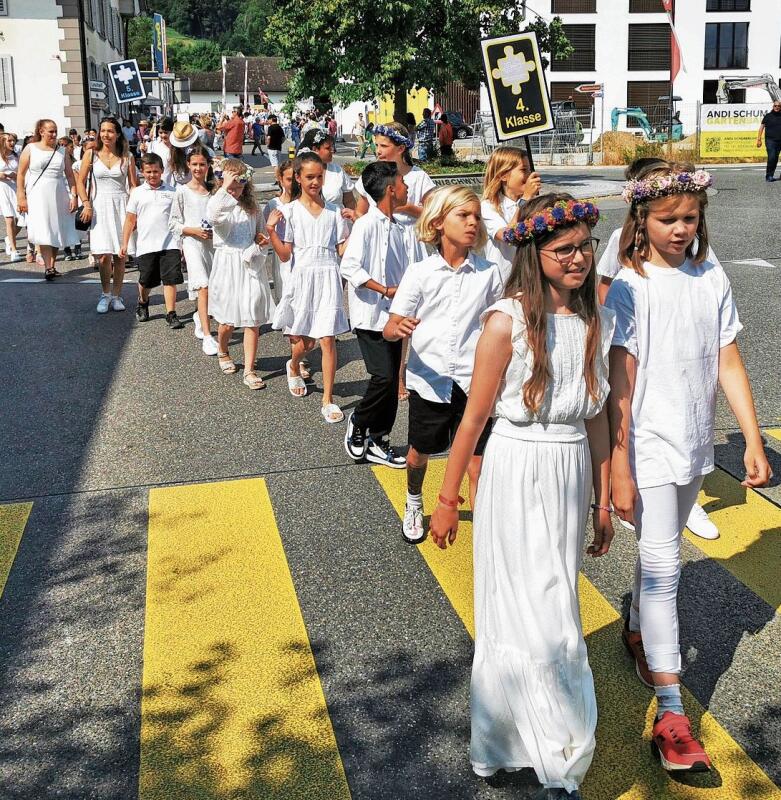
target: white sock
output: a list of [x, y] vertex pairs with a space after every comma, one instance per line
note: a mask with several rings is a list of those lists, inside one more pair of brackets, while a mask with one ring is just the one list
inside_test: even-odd
[[662, 685], [655, 686], [655, 692], [657, 700], [657, 713], [656, 718], [659, 719], [665, 712], [670, 711], [679, 714], [684, 714], [682, 702], [680, 684]]
[[422, 509], [423, 505], [422, 500], [422, 494], [413, 495], [407, 492], [406, 504], [409, 506]]

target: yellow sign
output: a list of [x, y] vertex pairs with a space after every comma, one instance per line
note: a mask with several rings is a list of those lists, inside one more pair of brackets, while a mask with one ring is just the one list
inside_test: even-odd
[[536, 35], [532, 32], [482, 40], [481, 47], [494, 122], [498, 140], [503, 141], [554, 128], [544, 73], [540, 58]]
[[710, 104], [701, 106], [700, 117], [700, 158], [754, 158], [764, 155], [764, 150], [756, 147], [757, 132], [764, 116], [771, 108], [771, 103], [757, 104]]

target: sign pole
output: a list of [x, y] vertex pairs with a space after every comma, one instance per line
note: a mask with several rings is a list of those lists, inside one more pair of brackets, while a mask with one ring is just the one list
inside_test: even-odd
[[535, 168], [533, 158], [530, 139], [528, 135], [524, 135], [524, 139], [527, 156], [528, 159], [530, 172], [534, 172]]

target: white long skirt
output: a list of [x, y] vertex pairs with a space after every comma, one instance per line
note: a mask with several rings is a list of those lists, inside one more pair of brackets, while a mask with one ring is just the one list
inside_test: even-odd
[[248, 268], [242, 260], [242, 249], [217, 246], [215, 251], [209, 283], [209, 313], [218, 323], [241, 327], [257, 327], [271, 322], [275, 311], [275, 307], [265, 269]]
[[471, 683], [471, 760], [476, 774], [489, 775], [501, 768], [533, 767], [541, 784], [573, 791], [580, 785], [590, 765], [594, 750], [597, 715], [595, 692], [579, 616], [578, 579], [591, 494], [591, 463], [583, 423], [559, 426], [520, 426], [498, 419], [485, 450], [474, 516], [475, 651]]
[[211, 240], [203, 241], [190, 236], [183, 236], [182, 241], [182, 249], [187, 267], [188, 297], [192, 300], [198, 299], [198, 289], [208, 288], [214, 255], [214, 248]]

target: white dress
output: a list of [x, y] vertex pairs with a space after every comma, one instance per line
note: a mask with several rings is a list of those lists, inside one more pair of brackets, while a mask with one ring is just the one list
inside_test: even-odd
[[[126, 215], [127, 202], [129, 197], [128, 174], [128, 159], [122, 159], [109, 168], [103, 162], [95, 152], [92, 157], [92, 167], [91, 190], [93, 209], [93, 216], [90, 231], [90, 252], [96, 255], [118, 255], [122, 245], [122, 231]], [[90, 176], [84, 177], [85, 186]]]
[[70, 190], [64, 174], [62, 180], [65, 190], [66, 202], [62, 208], [61, 213], [61, 224], [64, 234], [63, 247], [72, 248], [81, 244], [81, 233], [77, 230], [75, 225], [76, 217], [75, 213], [70, 213]]
[[30, 156], [29, 167], [26, 177], [26, 190], [28, 205], [27, 224], [28, 240], [38, 246], [50, 246], [58, 249], [69, 245], [68, 215], [70, 215], [69, 206], [69, 191], [65, 181], [64, 150], [60, 147], [54, 152], [42, 149], [31, 143], [27, 148]]
[[[17, 203], [16, 182], [15, 173], [18, 171], [18, 158], [14, 153], [10, 153], [7, 160], [0, 157], [0, 215], [5, 218], [12, 218], [19, 219], [19, 213], [17, 209]], [[11, 174], [15, 175], [12, 179], [7, 176]]]
[[344, 202], [343, 195], [352, 191], [353, 187], [352, 182], [343, 169], [338, 164], [328, 163], [326, 167], [322, 189], [322, 195], [325, 202], [330, 203], [341, 208], [344, 207]]
[[[418, 240], [415, 228], [417, 218], [409, 214], [403, 213], [394, 213], [394, 220], [403, 226], [405, 242], [408, 258], [408, 263], [412, 264], [427, 258], [429, 254], [425, 244]], [[424, 195], [436, 188], [433, 181], [427, 173], [418, 167], [414, 167], [402, 178], [408, 189], [408, 198], [407, 203], [422, 206]], [[355, 185], [356, 191], [367, 200], [370, 206], [376, 205], [375, 201], [370, 197], [363, 187], [362, 181], [360, 178]]]
[[208, 199], [206, 217], [213, 227], [214, 254], [209, 284], [209, 313], [218, 323], [232, 325], [236, 327], [256, 327], [271, 322], [275, 307], [262, 259], [254, 240], [257, 233], [263, 230], [262, 214], [250, 215], [238, 205], [237, 201], [222, 188]]
[[[269, 253], [267, 259], [267, 269], [272, 286], [272, 293], [276, 303], [280, 303], [288, 279], [292, 270], [293, 258], [285, 262], [280, 262], [279, 258], [273, 248], [269, 248]], [[273, 210], [279, 209], [284, 215], [291, 205], [283, 203], [279, 197], [272, 197], [264, 209], [264, 220], [267, 222]], [[276, 226], [276, 230], [279, 237], [284, 240], [286, 224], [285, 220], [281, 220]]]
[[202, 222], [207, 221], [207, 207], [211, 194], [195, 192], [186, 185], [178, 185], [169, 217], [169, 228], [177, 237], [181, 238], [181, 246], [187, 268], [188, 291], [190, 299], [197, 299], [198, 289], [208, 288], [214, 255], [213, 240], [202, 240], [189, 236], [183, 236], [182, 232], [185, 227], [202, 229]]
[[275, 316], [273, 326], [289, 335], [304, 336], [318, 339], [346, 332], [349, 328], [344, 308], [343, 291], [336, 248], [338, 244], [346, 240], [348, 233], [346, 221], [341, 217], [340, 209], [328, 203], [316, 218], [297, 199], [288, 205], [284, 241], [293, 243], [294, 267]]
[[475, 650], [471, 683], [471, 760], [476, 773], [488, 776], [500, 768], [533, 767], [542, 785], [574, 791], [582, 781], [593, 757], [597, 716], [595, 693], [579, 616], [578, 577], [591, 498], [591, 464], [584, 420], [598, 414], [609, 392], [607, 358], [616, 318], [610, 310], [601, 308], [601, 348], [597, 357], [598, 399], [590, 399], [583, 376], [586, 324], [576, 315], [547, 315], [547, 343], [551, 376], [540, 411], [532, 417], [522, 400], [523, 385], [531, 375], [533, 359], [525, 337], [525, 325], [520, 302], [505, 298], [487, 309], [482, 318], [497, 310], [512, 317], [512, 356], [498, 395], [495, 411], [496, 421], [485, 450], [474, 514], [474, 570]]

